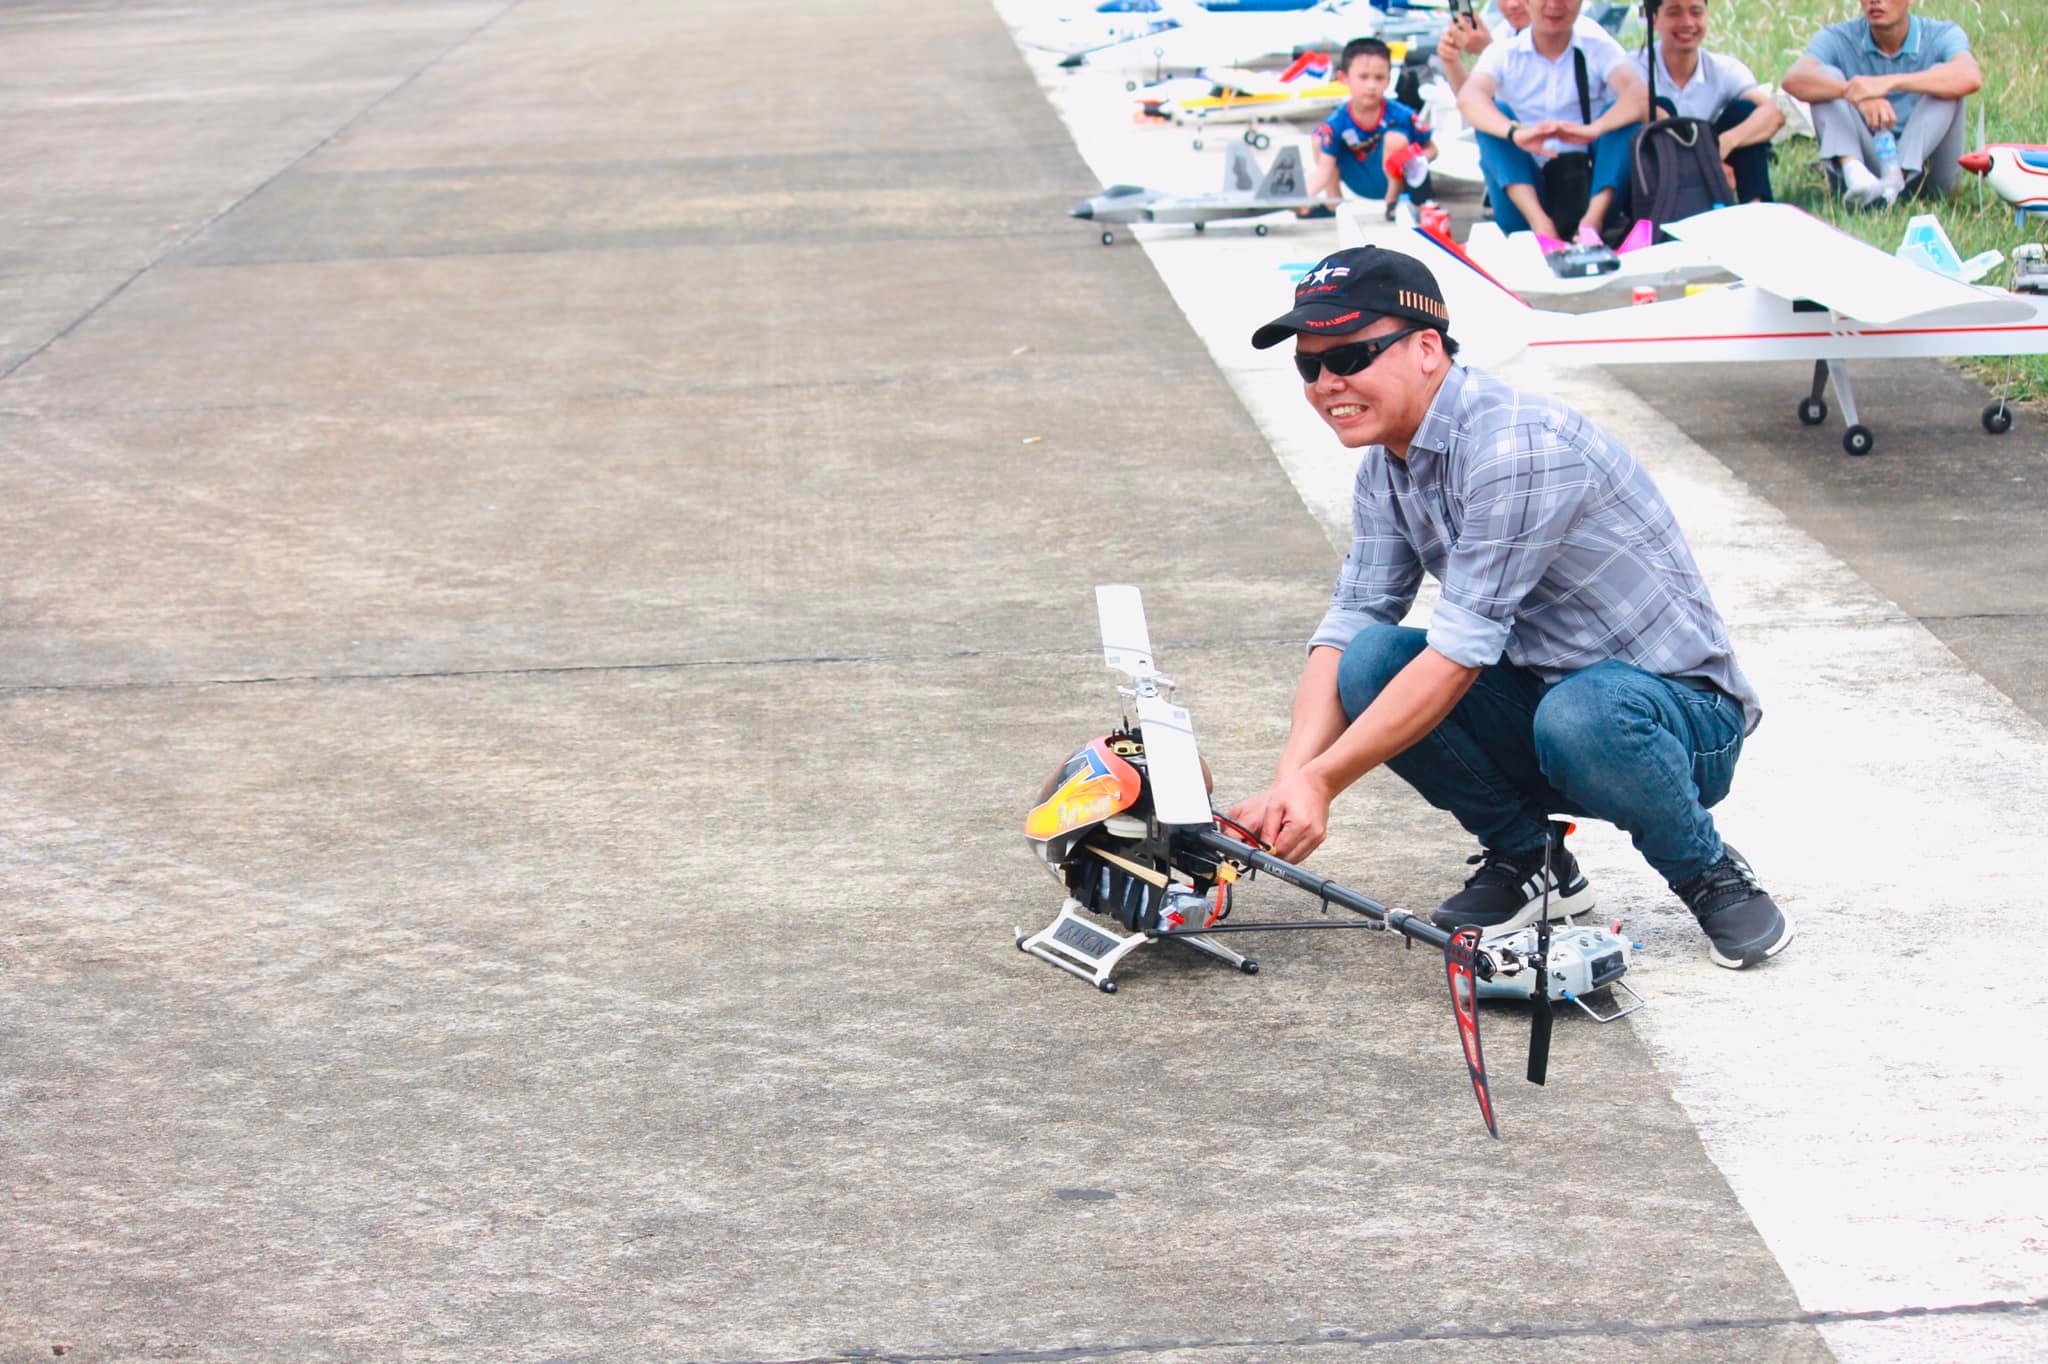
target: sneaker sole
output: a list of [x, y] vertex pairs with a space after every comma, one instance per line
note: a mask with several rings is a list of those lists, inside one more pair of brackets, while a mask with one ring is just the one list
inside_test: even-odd
[[1725, 956], [1710, 943], [1710, 959], [1717, 965], [1734, 971], [1758, 964], [1784, 950], [1794, 938], [1794, 927], [1792, 918], [1780, 912], [1784, 930], [1770, 946], [1752, 951], [1737, 959]]
[[[1596, 907], [1596, 902], [1589, 882], [1572, 894], [1553, 894], [1549, 900], [1549, 917], [1553, 922], [1566, 920], [1575, 915], [1590, 911]], [[1543, 903], [1540, 899], [1527, 904], [1519, 913], [1496, 925], [1480, 925], [1482, 940], [1512, 933], [1535, 923], [1541, 914]], [[1449, 927], [1438, 923], [1437, 927]]]

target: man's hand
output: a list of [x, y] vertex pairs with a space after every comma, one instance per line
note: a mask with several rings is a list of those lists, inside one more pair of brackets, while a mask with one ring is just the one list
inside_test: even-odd
[[1891, 77], [1860, 75], [1850, 79], [1845, 83], [1842, 97], [1859, 106], [1869, 100], [1887, 97], [1895, 89], [1896, 83]]
[[1548, 119], [1523, 125], [1513, 134], [1512, 143], [1526, 151], [1536, 152], [1549, 140], [1560, 135], [1560, 130], [1567, 126], [1561, 120]]
[[1589, 145], [1601, 135], [1588, 124], [1563, 122], [1556, 122], [1553, 136], [1560, 140], [1579, 145]]
[[1881, 96], [1875, 96], [1857, 103], [1857, 107], [1870, 131], [1874, 133], [1889, 130], [1895, 127], [1897, 120], [1896, 110], [1889, 100]]
[[1275, 781], [1267, 790], [1233, 807], [1227, 817], [1249, 830], [1281, 859], [1296, 863], [1306, 858], [1325, 841], [1332, 794], [1307, 768]]

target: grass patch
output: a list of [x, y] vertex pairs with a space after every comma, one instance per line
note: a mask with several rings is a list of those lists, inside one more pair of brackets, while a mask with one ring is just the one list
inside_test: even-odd
[[[1965, 150], [1976, 148], [1980, 107], [1985, 119], [1985, 142], [2048, 143], [2048, 5], [2039, 0], [1921, 0], [1912, 7], [1915, 15], [1959, 23], [1970, 37], [1972, 51], [1984, 73], [1984, 86], [1967, 106]], [[1827, 193], [1812, 140], [1794, 137], [1779, 144], [1772, 176], [1775, 196], [1889, 252], [1896, 248], [1913, 213], [1935, 212], [1963, 258], [1994, 248], [2010, 255], [2015, 246], [2048, 233], [2044, 215], [2031, 215], [2025, 226], [2015, 226], [2009, 206], [1965, 172], [1958, 191], [1949, 198], [1870, 211], [1849, 210]], [[1821, 26], [1858, 16], [1855, 0], [1711, 0], [1708, 48], [1741, 57], [1763, 82], [1776, 86]], [[2037, 402], [2048, 400], [2048, 356], [1962, 360], [1963, 366], [1993, 388], [2011, 380], [2010, 397]], [[1642, 46], [1642, 27], [1638, 18], [1624, 30], [1624, 42], [1636, 51]], [[1986, 282], [2009, 283], [2002, 266]]]

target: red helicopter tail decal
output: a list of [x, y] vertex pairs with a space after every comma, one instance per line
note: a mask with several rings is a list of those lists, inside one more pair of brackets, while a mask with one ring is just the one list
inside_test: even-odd
[[1491, 1100], [1481, 1044], [1476, 1006], [1476, 950], [1480, 937], [1478, 928], [1469, 926], [1455, 931], [1445, 950], [1447, 976], [1461, 1043], [1477, 1102], [1490, 1135], [1498, 1139], [1499, 1134]]

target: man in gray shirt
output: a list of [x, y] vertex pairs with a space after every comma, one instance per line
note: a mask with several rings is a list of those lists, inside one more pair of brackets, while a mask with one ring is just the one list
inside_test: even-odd
[[[1272, 786], [1229, 813], [1286, 859], [1304, 858], [1324, 840], [1331, 800], [1383, 763], [1480, 840], [1479, 870], [1433, 916], [1438, 926], [1504, 933], [1536, 920], [1547, 890], [1552, 918], [1592, 908], [1592, 894], [1552, 814], [1577, 814], [1618, 824], [1701, 922], [1715, 963], [1738, 970], [1775, 954], [1790, 942], [1793, 928], [1707, 813], [1728, 791], [1743, 742], [1762, 712], [1672, 512], [1645, 470], [1620, 445], [1571, 408], [1458, 365], [1439, 286], [1425, 265], [1403, 254], [1365, 246], [1330, 255], [1297, 284], [1294, 308], [1253, 334], [1260, 349], [1294, 336], [1307, 399], [1346, 447], [1363, 450], [1354, 496], [1354, 537], [1294, 697], [1291, 731]], [[1442, 584], [1428, 630], [1400, 627], [1425, 570]]]

